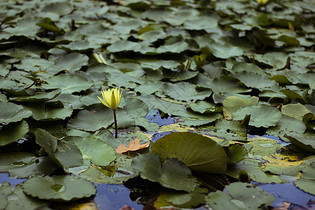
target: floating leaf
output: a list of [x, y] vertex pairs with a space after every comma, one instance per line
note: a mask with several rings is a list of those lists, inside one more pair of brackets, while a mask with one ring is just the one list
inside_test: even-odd
[[11, 97], [10, 99], [11, 101], [22, 102], [33, 102], [46, 101], [54, 98], [61, 93], [61, 90], [55, 90], [57, 91], [45, 92], [39, 93], [34, 95], [28, 96]]
[[29, 179], [25, 182], [24, 182], [22, 186], [25, 193], [33, 197], [36, 197], [41, 199], [57, 201], [71, 201], [90, 197], [96, 193], [95, 187], [92, 183], [85, 180], [68, 175], [61, 175], [57, 176], [48, 177], [50, 176], [42, 177], [36, 177]]
[[144, 144], [140, 144], [140, 140], [141, 139], [137, 138], [134, 140], [129, 142], [128, 147], [126, 147], [122, 142], [121, 144], [116, 150], [115, 148], [116, 153], [120, 153], [120, 154], [131, 151], [135, 151], [140, 150], [146, 148], [148, 148], [150, 144], [150, 141], [149, 141]]
[[178, 83], [174, 83], [176, 84], [169, 83], [165, 84], [164, 89], [164, 94], [169, 96], [173, 98], [174, 99], [182, 101], [191, 101], [202, 100], [205, 98], [210, 96], [212, 92], [210, 91], [212, 90], [207, 90], [197, 91], [195, 85], [185, 82], [182, 82]]
[[132, 167], [139, 171], [142, 178], [147, 179], [154, 182], [159, 182], [162, 186], [173, 189], [177, 190], [181, 190], [190, 192], [194, 190], [197, 185], [197, 181], [192, 175], [190, 169], [186, 167], [183, 163], [175, 159], [169, 159], [164, 162], [161, 167], [159, 156], [149, 153], [134, 157], [132, 163]]
[[55, 161], [56, 163], [57, 164], [61, 166], [65, 169], [67, 169], [71, 167], [78, 166], [82, 164], [82, 155], [78, 148], [74, 145], [70, 143], [62, 141], [58, 143], [58, 139], [45, 130], [43, 129], [37, 129], [35, 132], [36, 141], [39, 145], [43, 147], [43, 148], [51, 159]]
[[252, 97], [248, 99], [246, 98], [242, 98], [235, 96], [229, 96], [231, 97], [227, 97], [223, 102], [223, 113], [226, 119], [232, 119], [232, 114], [238, 110], [245, 107], [253, 105], [258, 105], [258, 100], [260, 100], [256, 97]]
[[43, 121], [47, 121], [64, 119], [70, 116], [72, 116], [71, 115], [73, 111], [72, 107], [69, 105], [63, 106], [63, 104], [58, 105], [60, 106], [55, 106], [52, 104], [39, 103], [41, 102], [37, 103], [29, 103], [25, 105], [24, 106], [25, 109], [32, 111], [32, 115], [35, 120]]
[[92, 85], [92, 82], [89, 81], [83, 78], [78, 76], [62, 75], [57, 75], [59, 76], [54, 76], [47, 79], [46, 82], [49, 84], [42, 84], [42, 87], [46, 89], [61, 89], [62, 91], [62, 93], [69, 93], [78, 92], [89, 89]]
[[315, 187], [314, 189], [315, 183], [314, 175], [315, 171], [315, 163], [314, 161], [312, 162], [302, 170], [302, 174], [301, 178], [294, 183], [295, 185], [304, 191], [312, 194], [315, 195]]
[[95, 131], [100, 129], [101, 128], [105, 128], [109, 126], [109, 125], [113, 123], [113, 114], [111, 110], [103, 107], [100, 107], [96, 109], [84, 110], [79, 111], [77, 115], [70, 120], [69, 121], [67, 125], [68, 128], [73, 128], [82, 130], [87, 131]]
[[302, 133], [304, 134], [298, 133], [291, 133], [284, 136], [285, 137], [289, 139], [293, 144], [305, 150], [310, 152], [315, 153], [315, 134], [307, 132], [308, 133]]
[[212, 173], [221, 173], [226, 170], [227, 162], [227, 156], [223, 148], [210, 138], [195, 133], [185, 132], [180, 132], [178, 133], [172, 133], [165, 136], [153, 143], [152, 148], [152, 153], [160, 155], [161, 160], [164, 161], [168, 159], [175, 158], [183, 162], [188, 167], [192, 170], [197, 171], [202, 171]]
[[12, 122], [18, 122], [22, 120], [23, 119], [30, 117], [32, 114], [32, 112], [23, 108], [23, 106], [17, 105], [13, 103], [7, 102], [0, 102], [0, 123], [2, 124], [6, 124]]
[[2, 146], [15, 142], [24, 138], [25, 136], [29, 131], [29, 127], [26, 121], [22, 120], [22, 121], [15, 123], [9, 123], [9, 124], [2, 127], [0, 131], [0, 146]]
[[280, 177], [278, 176], [263, 172], [259, 167], [259, 161], [252, 159], [246, 158], [237, 163], [230, 165], [226, 173], [228, 175], [238, 179], [242, 171], [246, 171], [248, 175], [252, 180], [263, 183], [285, 183], [286, 181]]
[[89, 158], [95, 165], [106, 166], [116, 159], [116, 157], [114, 149], [110, 146], [102, 141], [96, 138], [88, 137], [70, 137], [69, 141], [70, 140], [79, 148], [83, 155]]
[[281, 110], [282, 114], [283, 114], [296, 119], [302, 121], [303, 117], [307, 114], [312, 112], [303, 105], [301, 104], [286, 104], [288, 105], [284, 105]]
[[30, 176], [38, 176], [47, 175], [53, 172], [57, 167], [51, 159], [47, 157], [37, 157], [30, 153], [18, 152], [14, 152], [4, 153], [4, 152], [0, 154], [0, 171], [3, 172], [9, 172], [10, 176], [14, 177], [25, 178], [29, 177]]
[[277, 122], [281, 119], [281, 113], [277, 109], [267, 105], [259, 105], [257, 106], [250, 106], [240, 109], [234, 113], [232, 115], [234, 120], [242, 120], [247, 116], [245, 115], [250, 115], [249, 126], [253, 126], [258, 128], [263, 127], [269, 128], [267, 127], [275, 126]]
[[9, 195], [8, 196], [16, 199], [8, 199], [8, 203], [5, 209], [9, 210], [20, 209], [34, 209], [41, 208], [46, 209], [44, 208], [49, 208], [49, 203], [46, 202], [38, 199], [35, 199], [26, 195], [24, 193], [21, 185], [17, 185], [14, 189], [14, 191]]
[[266, 208], [271, 205], [274, 199], [274, 196], [264, 191], [259, 187], [254, 186], [256, 185], [246, 183], [236, 182], [226, 186], [227, 193], [219, 191], [208, 194], [205, 200], [210, 207], [215, 210], [232, 209], [257, 209], [265, 207]]

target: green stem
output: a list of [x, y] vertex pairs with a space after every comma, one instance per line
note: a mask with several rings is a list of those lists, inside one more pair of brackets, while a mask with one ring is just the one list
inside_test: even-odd
[[116, 110], [113, 110], [114, 117], [115, 131], [115, 138], [117, 138], [118, 129], [117, 126], [117, 121], [116, 114]]

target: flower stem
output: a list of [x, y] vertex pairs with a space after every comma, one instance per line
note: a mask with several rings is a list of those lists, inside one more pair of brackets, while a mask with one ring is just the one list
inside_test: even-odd
[[114, 117], [115, 131], [115, 138], [117, 138], [118, 129], [117, 126], [117, 121], [116, 114], [116, 110], [113, 110]]

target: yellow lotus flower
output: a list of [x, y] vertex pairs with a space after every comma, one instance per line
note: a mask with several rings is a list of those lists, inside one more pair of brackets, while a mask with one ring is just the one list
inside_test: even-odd
[[260, 4], [265, 4], [270, 0], [258, 0], [256, 1]]
[[120, 88], [114, 88], [106, 90], [102, 90], [102, 95], [103, 99], [97, 96], [99, 100], [100, 100], [102, 104], [110, 108], [114, 111], [116, 110], [119, 105], [121, 101], [122, 95], [122, 90], [121, 92]]

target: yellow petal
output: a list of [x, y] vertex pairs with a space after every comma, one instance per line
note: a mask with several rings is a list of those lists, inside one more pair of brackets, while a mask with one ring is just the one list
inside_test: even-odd
[[112, 109], [112, 110], [116, 110], [119, 105], [121, 101], [122, 95], [122, 90], [121, 92], [120, 88], [113, 88], [105, 91], [103, 90], [101, 91], [103, 99], [97, 96], [99, 100], [100, 100], [102, 104]]

